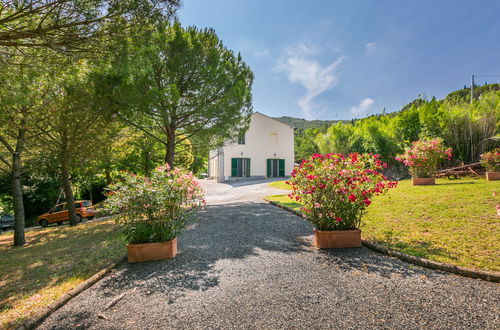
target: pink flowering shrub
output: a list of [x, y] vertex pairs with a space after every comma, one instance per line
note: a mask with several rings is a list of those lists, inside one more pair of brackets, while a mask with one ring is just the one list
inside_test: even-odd
[[115, 215], [115, 220], [122, 228], [127, 241], [134, 244], [152, 242], [164, 242], [174, 238], [187, 226], [188, 221], [194, 219], [197, 209], [203, 206], [205, 202], [203, 198], [204, 194], [198, 182], [191, 172], [187, 172], [176, 168], [171, 170], [167, 164], [155, 169], [150, 177], [123, 172], [121, 180], [109, 186], [108, 198], [105, 203], [106, 210]]
[[387, 190], [396, 186], [397, 182], [391, 182], [379, 171], [387, 165], [378, 160], [378, 155], [353, 153], [346, 156], [339, 154], [315, 154], [294, 168], [291, 174], [291, 179], [287, 182], [293, 189], [288, 197], [303, 204], [302, 210], [310, 222], [319, 230], [346, 230], [359, 228], [361, 219], [367, 206], [371, 204], [372, 197], [383, 193]]
[[496, 172], [500, 171], [500, 148], [497, 148], [493, 150], [492, 151], [481, 154], [481, 164], [490, 172]]
[[440, 161], [446, 158], [449, 160], [451, 159], [451, 153], [452, 149], [444, 146], [441, 138], [437, 138], [435, 139], [421, 139], [413, 142], [411, 147], [406, 149], [404, 153], [395, 158], [397, 160], [404, 163], [405, 165], [409, 167], [409, 171], [412, 177], [417, 178], [425, 178], [432, 177], [436, 171]]

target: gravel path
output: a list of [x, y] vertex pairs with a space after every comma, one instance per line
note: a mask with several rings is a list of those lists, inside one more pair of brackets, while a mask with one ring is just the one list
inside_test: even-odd
[[[206, 329], [321, 328], [431, 328], [500, 329], [500, 288], [497, 284], [458, 276], [418, 267], [373, 252], [365, 248], [321, 251], [310, 248], [312, 227], [299, 217], [261, 201], [259, 196], [274, 192], [263, 184], [224, 187], [209, 182], [204, 184], [209, 191], [208, 200], [212, 202], [201, 215], [203, 219], [179, 236], [179, 253], [176, 258], [164, 261], [122, 265], [116, 271], [73, 299], [44, 322], [40, 329], [92, 328], [97, 329]], [[113, 307], [103, 311], [108, 304], [122, 296]], [[231, 196], [237, 196], [239, 201], [231, 203]], [[245, 199], [244, 190], [251, 193]]]

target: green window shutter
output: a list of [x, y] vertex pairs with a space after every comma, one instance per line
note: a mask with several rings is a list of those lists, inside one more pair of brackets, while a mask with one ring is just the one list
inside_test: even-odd
[[250, 177], [250, 158], [246, 158], [245, 161], [246, 161], [245, 166], [245, 175], [246, 177]]
[[236, 177], [237, 175], [237, 169], [238, 159], [236, 158], [231, 158], [231, 175], [232, 177]]
[[267, 177], [271, 177], [271, 170], [272, 162], [271, 164], [272, 160], [271, 159], [267, 159]]
[[279, 177], [284, 177], [285, 175], [285, 161], [284, 159], [280, 159], [278, 160], [279, 164]]

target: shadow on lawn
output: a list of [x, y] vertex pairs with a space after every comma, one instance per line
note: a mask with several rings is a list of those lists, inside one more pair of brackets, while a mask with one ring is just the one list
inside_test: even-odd
[[[101, 267], [115, 258], [108, 248], [110, 234], [116, 236], [116, 230], [106, 223], [97, 223], [91, 226], [80, 225], [75, 228], [61, 227], [54, 230], [45, 229], [40, 231], [26, 232], [27, 245], [20, 247], [13, 247], [10, 241], [0, 241], [0, 279], [2, 283], [0, 290], [0, 311], [5, 312], [19, 304], [18, 298], [33, 296], [38, 290], [63, 283], [68, 280], [79, 278], [84, 279], [90, 276]], [[120, 243], [113, 243], [118, 247]]]
[[439, 182], [435, 184], [437, 185], [462, 185], [471, 184], [475, 184], [478, 182], [468, 181], [466, 182], [447, 182], [443, 183]]

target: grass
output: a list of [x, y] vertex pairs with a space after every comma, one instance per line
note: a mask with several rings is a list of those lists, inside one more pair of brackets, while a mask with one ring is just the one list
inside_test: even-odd
[[0, 235], [0, 328], [14, 328], [39, 308], [48, 305], [110, 263], [118, 260], [126, 254], [124, 243], [113, 220], [108, 221], [83, 223], [75, 227], [50, 227], [35, 231], [26, 232], [27, 245], [20, 247], [12, 247], [13, 233], [7, 233]]
[[[417, 256], [455, 265], [484, 270], [500, 271], [499, 255], [500, 247], [500, 222], [496, 212], [495, 206], [500, 203], [500, 182], [490, 182], [480, 179], [462, 179], [458, 180], [438, 179], [435, 186], [412, 186], [409, 180], [400, 181], [397, 188], [391, 190], [385, 195], [375, 197], [372, 204], [367, 208], [367, 213], [363, 219], [362, 226], [363, 237], [384, 246]], [[267, 199], [298, 210], [301, 205], [292, 201], [285, 195], [268, 196]], [[270, 183], [274, 188], [289, 189], [283, 181]], [[499, 197], [494, 196], [495, 191], [499, 191]]]

